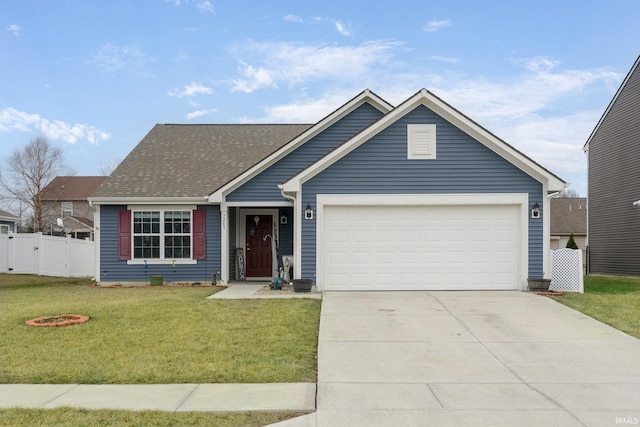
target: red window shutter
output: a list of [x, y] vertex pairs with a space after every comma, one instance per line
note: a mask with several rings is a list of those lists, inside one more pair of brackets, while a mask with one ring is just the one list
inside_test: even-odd
[[193, 259], [199, 260], [200, 259], [205, 259], [205, 218], [206, 210], [193, 210], [193, 223], [192, 227], [193, 233]]
[[119, 260], [131, 260], [131, 240], [132, 236], [131, 221], [131, 210], [119, 210]]

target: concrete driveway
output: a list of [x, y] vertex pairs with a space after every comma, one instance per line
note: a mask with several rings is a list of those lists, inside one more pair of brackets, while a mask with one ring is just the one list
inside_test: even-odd
[[319, 344], [317, 412], [307, 418], [306, 425], [335, 426], [611, 426], [640, 424], [640, 341], [544, 297], [517, 291], [489, 292], [327, 292], [323, 296]]

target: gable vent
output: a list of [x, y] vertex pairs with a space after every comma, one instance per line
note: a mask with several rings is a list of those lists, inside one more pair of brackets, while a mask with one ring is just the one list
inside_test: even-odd
[[408, 145], [408, 159], [436, 159], [436, 125], [432, 124], [421, 124], [419, 125], [407, 125]]

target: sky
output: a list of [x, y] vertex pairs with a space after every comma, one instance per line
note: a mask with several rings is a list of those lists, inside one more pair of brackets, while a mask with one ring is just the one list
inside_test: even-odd
[[307, 2], [299, 0], [248, 1], [238, 0], [2, 0], [0, 6], [0, 164], [3, 168], [10, 153], [25, 146], [33, 137], [44, 136], [63, 151], [65, 163], [79, 175], [98, 175], [123, 159], [156, 123], [315, 123], [367, 88], [395, 106], [424, 87], [564, 180], [581, 196], [587, 196], [586, 156], [581, 149], [640, 52], [640, 2], [633, 0], [444, 1], [368, 0]]

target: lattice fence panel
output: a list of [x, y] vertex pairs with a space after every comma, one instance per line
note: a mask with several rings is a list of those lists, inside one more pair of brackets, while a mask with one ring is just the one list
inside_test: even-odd
[[550, 287], [551, 290], [568, 292], [584, 292], [582, 254], [581, 250], [566, 249], [552, 250], [552, 277]]

